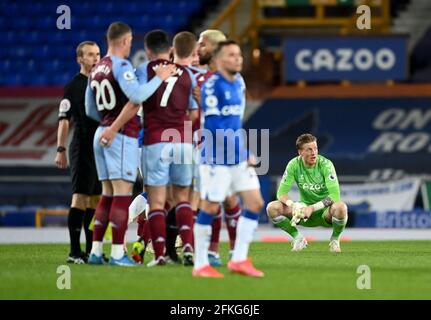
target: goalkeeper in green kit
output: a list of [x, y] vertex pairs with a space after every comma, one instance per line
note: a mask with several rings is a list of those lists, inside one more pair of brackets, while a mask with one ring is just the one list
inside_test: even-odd
[[[339, 240], [341, 234], [345, 228], [348, 217], [346, 204], [340, 201], [340, 190], [335, 169], [331, 161], [318, 154], [317, 138], [310, 134], [303, 134], [296, 139], [296, 146], [299, 155], [291, 160], [287, 165], [277, 193], [277, 200], [269, 203], [267, 207], [267, 214], [275, 225], [288, 233], [293, 238], [292, 251], [299, 251], [307, 247], [307, 241], [296, 228], [297, 224], [308, 227], [316, 227], [321, 226], [333, 229], [329, 246], [331, 252], [341, 252]], [[288, 194], [294, 182], [298, 185], [300, 196], [300, 202], [294, 202], [289, 198]]]

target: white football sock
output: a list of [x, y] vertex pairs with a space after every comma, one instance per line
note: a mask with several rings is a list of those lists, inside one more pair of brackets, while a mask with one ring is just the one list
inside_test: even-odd
[[122, 258], [124, 255], [124, 249], [123, 244], [117, 245], [119, 244], [112, 244], [111, 249], [111, 256], [112, 258], [117, 260]]
[[204, 266], [209, 264], [208, 257], [208, 251], [210, 242], [211, 232], [212, 232], [211, 225], [204, 225], [196, 223], [195, 222], [194, 229], [195, 253], [194, 269], [198, 269]]
[[258, 220], [254, 220], [241, 216], [238, 221], [237, 228], [237, 237], [235, 242], [234, 253], [233, 251], [232, 261], [237, 262], [243, 261], [247, 259], [248, 252], [250, 243], [253, 238], [254, 232], [257, 228], [258, 224]]
[[93, 241], [92, 244], [91, 254], [95, 254], [96, 256], [101, 257], [103, 253], [103, 241]]

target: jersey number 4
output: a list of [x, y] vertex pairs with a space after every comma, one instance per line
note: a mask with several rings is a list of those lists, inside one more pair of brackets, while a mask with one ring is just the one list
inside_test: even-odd
[[174, 86], [178, 79], [178, 77], [170, 77], [164, 81], [167, 82], [167, 85], [163, 94], [162, 97], [160, 104], [161, 107], [167, 107], [168, 100], [173, 90]]
[[115, 93], [111, 84], [108, 79], [103, 79], [100, 83], [95, 80], [91, 81], [90, 85], [96, 95], [96, 102], [98, 111], [103, 111], [104, 109], [111, 110], [115, 107], [116, 103], [116, 98]]

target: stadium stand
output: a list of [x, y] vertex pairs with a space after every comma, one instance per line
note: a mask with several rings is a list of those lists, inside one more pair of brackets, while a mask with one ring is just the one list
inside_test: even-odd
[[152, 1], [148, 0], [141, 1], [135, 0], [128, 1], [126, 7], [123, 2], [113, 1], [83, 1], [67, 3], [71, 10], [71, 30], [60, 30], [55, 28], [57, 17], [61, 15], [56, 13], [59, 3], [55, 1], [45, 1], [35, 2], [26, 0], [16, 2], [6, 1], [0, 2], [0, 45], [2, 49], [0, 53], [0, 86], [21, 86], [64, 85], [76, 72], [76, 65], [74, 57], [74, 50], [77, 44], [85, 40], [92, 40], [100, 43], [102, 53], [106, 50], [104, 35], [108, 25], [113, 21], [122, 21], [129, 24], [135, 31], [135, 38], [138, 42], [149, 29], [162, 28], [171, 35], [180, 30], [188, 29], [197, 16], [205, 17], [205, 12], [214, 6], [218, 1], [185, 0]]

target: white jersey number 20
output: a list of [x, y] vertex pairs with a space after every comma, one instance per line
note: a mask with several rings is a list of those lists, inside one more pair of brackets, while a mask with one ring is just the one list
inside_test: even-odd
[[[99, 82], [95, 80], [91, 81], [90, 87], [94, 90], [95, 90], [96, 98], [96, 102], [98, 110], [99, 111], [103, 111], [104, 109], [108, 110], [112, 110], [115, 107], [116, 103], [116, 96], [111, 84], [108, 79], [104, 79], [99, 84]], [[106, 92], [110, 96], [108, 97], [106, 96]]]

